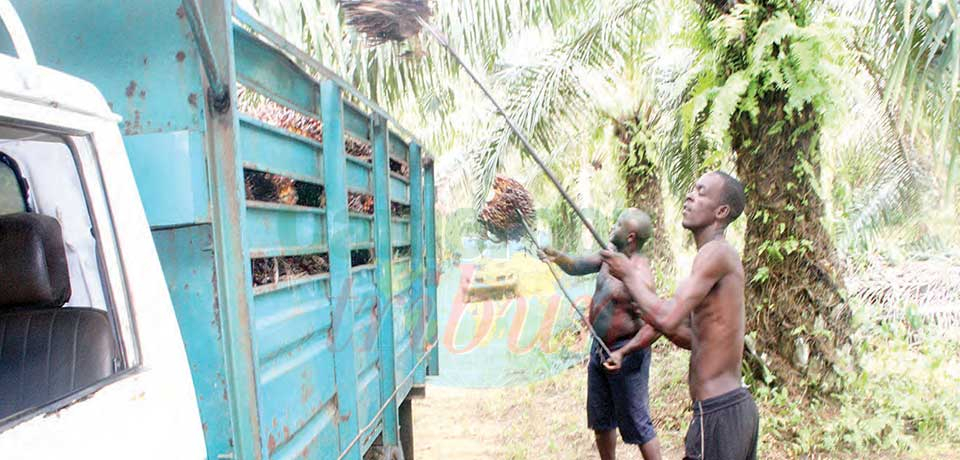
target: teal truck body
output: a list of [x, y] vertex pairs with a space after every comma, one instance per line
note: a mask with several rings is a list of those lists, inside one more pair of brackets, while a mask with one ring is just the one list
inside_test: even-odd
[[[13, 0], [32, 42], [38, 63], [92, 82], [123, 120], [119, 127], [160, 259], [188, 357], [209, 460], [269, 458], [360, 459], [376, 442], [388, 449], [400, 445], [398, 408], [427, 375], [438, 373], [433, 167], [419, 142], [384, 111], [310, 57], [228, 1]], [[275, 126], [238, 110], [237, 91], [240, 85], [268, 100], [322, 123], [322, 141]], [[249, 174], [267, 174], [323, 190], [325, 204], [316, 206], [252, 199], [244, 183]], [[280, 265], [306, 256], [324, 258], [329, 264], [325, 272], [285, 276]], [[347, 141], [369, 146], [373, 156], [368, 160], [347, 155]], [[373, 197], [373, 213], [351, 211], [350, 199]], [[266, 282], [254, 283], [255, 266], [273, 267], [274, 276]], [[408, 167], [409, 175], [392, 171], [390, 162]], [[392, 208], [409, 209], [409, 215], [392, 213]]]

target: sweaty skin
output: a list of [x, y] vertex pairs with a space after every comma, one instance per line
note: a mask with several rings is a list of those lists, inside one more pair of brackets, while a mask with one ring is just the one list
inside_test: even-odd
[[662, 333], [677, 345], [691, 350], [688, 380], [691, 398], [696, 401], [711, 398], [739, 388], [741, 384], [740, 364], [742, 359], [744, 330], [744, 272], [738, 252], [724, 238], [723, 233], [731, 207], [721, 204], [722, 177], [708, 173], [699, 179], [694, 188], [685, 199], [682, 224], [694, 234], [698, 249], [690, 276], [680, 283], [672, 299], [660, 299], [649, 285], [645, 276], [627, 257], [612, 251], [601, 251], [601, 255], [612, 276], [622, 280], [644, 321]]

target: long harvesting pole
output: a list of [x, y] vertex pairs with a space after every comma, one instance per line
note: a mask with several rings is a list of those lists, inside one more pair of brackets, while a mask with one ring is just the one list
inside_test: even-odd
[[[611, 351], [600, 337], [584, 315], [576, 305], [574, 301], [562, 283], [552, 264], [545, 261], [558, 286], [568, 301], [570, 305], [579, 316], [583, 323], [588, 329], [589, 332], [602, 348], [605, 353], [610, 357]], [[542, 250], [536, 239], [524, 220], [522, 215], [517, 211], [521, 223], [530, 239], [538, 250]]]
[[542, 160], [536, 152], [525, 135], [516, 125], [510, 117], [461, 57], [433, 27], [422, 18], [418, 17], [420, 24], [451, 54], [461, 67], [479, 87], [496, 108], [498, 113], [504, 118], [513, 132], [520, 140], [529, 155], [547, 176], [563, 197], [571, 206], [576, 214], [591, 233], [601, 248], [606, 248], [607, 244], [565, 190], [547, 165]]

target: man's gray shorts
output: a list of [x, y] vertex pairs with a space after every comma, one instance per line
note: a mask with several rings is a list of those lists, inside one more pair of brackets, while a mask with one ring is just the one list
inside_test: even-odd
[[[656, 434], [649, 414], [648, 383], [651, 353], [649, 348], [638, 350], [624, 358], [621, 368], [618, 373], [610, 373], [603, 368], [602, 363], [606, 356], [601, 357], [599, 345], [594, 340], [591, 350], [591, 357], [588, 366], [587, 403], [588, 428], [599, 431], [606, 431], [619, 428], [621, 437], [625, 443], [642, 445], [655, 438]], [[614, 343], [611, 349], [616, 351], [631, 339], [627, 338]]]

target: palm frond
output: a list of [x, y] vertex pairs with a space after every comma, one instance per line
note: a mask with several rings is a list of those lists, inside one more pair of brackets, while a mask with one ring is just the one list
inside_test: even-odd
[[[570, 137], [570, 133], [589, 128], [588, 114], [593, 113], [590, 100], [583, 94], [580, 78], [591, 69], [605, 68], [613, 73], [623, 65], [617, 62], [617, 50], [632, 49], [631, 39], [638, 40], [642, 25], [646, 2], [635, 0], [609, 4], [605, 2], [592, 2], [593, 8], [582, 9], [583, 16], [570, 19], [560, 32], [556, 47], [532, 62], [505, 66], [497, 73], [498, 87], [507, 89], [505, 110], [515, 121], [520, 129], [529, 134], [535, 147], [549, 151], [554, 149], [557, 142], [563, 142]], [[502, 167], [504, 156], [516, 146], [507, 123], [497, 120], [488, 134], [484, 135], [472, 150], [471, 160], [464, 165], [470, 169], [475, 189], [475, 204], [479, 206], [497, 171]]]
[[893, 101], [904, 114], [902, 128], [907, 128], [905, 121], [910, 120], [909, 132], [915, 137], [922, 128], [934, 142], [934, 149], [938, 155], [936, 167], [945, 178], [947, 195], [952, 188], [955, 174], [950, 165], [955, 164], [960, 147], [956, 140], [960, 134], [960, 3], [956, 0], [878, 0], [872, 11], [863, 43], [871, 65], [883, 76], [886, 99]]

